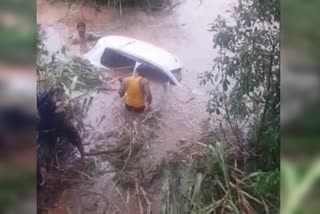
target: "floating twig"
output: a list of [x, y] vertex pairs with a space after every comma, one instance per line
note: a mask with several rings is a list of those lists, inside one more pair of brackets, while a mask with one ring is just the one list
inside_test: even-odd
[[129, 210], [127, 204], [124, 199], [121, 193], [118, 188], [117, 186], [116, 189], [116, 190], [120, 197], [122, 201], [125, 206], [127, 211], [129, 212]]
[[76, 172], [84, 176], [90, 180], [95, 181], [95, 178], [94, 178], [83, 172], [76, 169], [72, 169], [72, 171]]
[[124, 151], [120, 149], [116, 150], [116, 149], [114, 150], [109, 150], [97, 151], [85, 153], [86, 156], [93, 156], [102, 155], [114, 153], [120, 153]]
[[70, 179], [65, 178], [61, 181], [63, 182], [64, 181], [76, 182], [80, 183], [93, 184], [95, 183], [91, 181], [92, 182], [85, 180]]
[[136, 187], [137, 196], [138, 202], [140, 213], [140, 214], [144, 214], [144, 212], [140, 196], [142, 194], [140, 194], [138, 182], [136, 181], [135, 185]]
[[184, 103], [186, 104], [194, 100], [196, 98], [194, 97], [191, 98]]
[[147, 195], [147, 194], [143, 188], [143, 187], [140, 186], [140, 188], [144, 196], [145, 200], [148, 206], [147, 213], [147, 214], [151, 214], [151, 206], [152, 204], [149, 199]]

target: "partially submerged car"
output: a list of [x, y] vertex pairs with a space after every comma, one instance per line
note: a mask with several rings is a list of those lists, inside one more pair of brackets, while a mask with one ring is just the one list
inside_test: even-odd
[[102, 37], [90, 51], [84, 55], [84, 58], [90, 61], [94, 66], [108, 70], [113, 70], [119, 68], [131, 68], [131, 73], [139, 65], [145, 66], [146, 75], [153, 75], [157, 76], [163, 80], [168, 81], [174, 85], [180, 85], [182, 65], [173, 55], [162, 49], [145, 42], [134, 39], [121, 36], [108, 36], [106, 37]]

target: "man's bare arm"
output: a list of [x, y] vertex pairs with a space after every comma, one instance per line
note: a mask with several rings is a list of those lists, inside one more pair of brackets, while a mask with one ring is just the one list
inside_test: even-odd
[[88, 34], [88, 40], [91, 41], [95, 41], [100, 39], [101, 37], [94, 34], [90, 34], [92, 33]]
[[149, 81], [145, 79], [144, 79], [143, 83], [145, 96], [146, 96], [146, 100], [149, 105], [151, 104], [152, 100], [152, 96], [149, 84]]
[[77, 38], [73, 38], [71, 41], [72, 46], [73, 45], [76, 45], [80, 43], [79, 39]]

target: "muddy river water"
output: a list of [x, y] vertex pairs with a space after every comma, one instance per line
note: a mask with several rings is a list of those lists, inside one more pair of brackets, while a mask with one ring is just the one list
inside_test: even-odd
[[[131, 37], [151, 43], [164, 49], [177, 56], [183, 64], [182, 87], [171, 87], [166, 90], [156, 83], [151, 83], [151, 89], [154, 99], [151, 108], [161, 111], [161, 127], [157, 134], [160, 138], [151, 146], [155, 157], [160, 159], [165, 156], [168, 151], [174, 150], [181, 139], [188, 139], [195, 140], [199, 137], [203, 123], [208, 117], [206, 106], [208, 98], [205, 88], [199, 85], [198, 74], [211, 69], [213, 59], [217, 53], [213, 50], [212, 33], [208, 31], [211, 22], [219, 15], [224, 15], [226, 10], [230, 8], [234, 0], [205, 0], [201, 2], [196, 0], [184, 0], [181, 4], [172, 10], [148, 12], [137, 9], [124, 9], [121, 17], [118, 10], [102, 7], [99, 13], [89, 7], [82, 8], [82, 15], [85, 19], [88, 31], [102, 36], [113, 35], [121, 35]], [[78, 47], [70, 46], [70, 37], [76, 33], [75, 25], [80, 16], [79, 6], [74, 5], [69, 8], [67, 4], [61, 2], [50, 5], [46, 0], [38, 0], [38, 22], [47, 30], [47, 38], [46, 43], [50, 51], [59, 50], [63, 44], [67, 46], [70, 54], [79, 55]], [[101, 93], [96, 95], [89, 111], [87, 122], [94, 126], [102, 117], [106, 118], [99, 124], [99, 131], [109, 131], [115, 129], [127, 116], [121, 100], [116, 92], [107, 94]]]

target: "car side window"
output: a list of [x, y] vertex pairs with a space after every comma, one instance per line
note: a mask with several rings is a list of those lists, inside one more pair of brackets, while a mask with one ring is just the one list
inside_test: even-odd
[[156, 67], [149, 64], [144, 63], [139, 66], [143, 66], [142, 67], [141, 71], [142, 69], [141, 75], [146, 78], [154, 82], [164, 82], [168, 81], [168, 79], [167, 75], [163, 71]]
[[171, 72], [176, 78], [180, 83], [182, 79], [182, 76], [181, 69], [177, 69], [175, 70], [174, 70]]
[[135, 60], [133, 60], [118, 52], [109, 48], [106, 48], [103, 53], [101, 57], [100, 62], [103, 66], [110, 68], [117, 68], [130, 67], [134, 67], [135, 63], [136, 63]]

